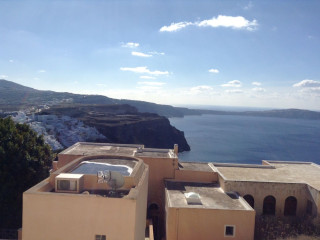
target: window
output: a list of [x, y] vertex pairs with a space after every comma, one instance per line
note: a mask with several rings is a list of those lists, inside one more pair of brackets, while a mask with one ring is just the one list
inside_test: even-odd
[[269, 195], [270, 196], [265, 197], [263, 204], [263, 214], [266, 215], [275, 215], [276, 201], [276, 200], [273, 196]]
[[287, 198], [286, 199], [285, 201], [284, 216], [296, 216], [297, 203], [297, 199], [295, 197], [291, 196]]
[[106, 235], [95, 235], [95, 240], [106, 240]]
[[227, 237], [234, 237], [235, 235], [235, 226], [233, 225], [225, 225], [225, 229], [224, 236]]

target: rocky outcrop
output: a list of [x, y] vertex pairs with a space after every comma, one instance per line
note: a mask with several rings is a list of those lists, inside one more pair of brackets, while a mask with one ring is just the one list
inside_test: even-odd
[[[183, 132], [170, 125], [169, 120], [165, 117], [150, 113], [139, 113], [134, 107], [127, 105], [79, 105], [71, 107], [55, 107], [45, 111], [42, 114], [66, 115], [77, 119], [89, 126], [94, 127], [102, 134], [106, 137], [108, 142], [127, 144], [142, 144], [146, 147], [155, 148], [173, 148], [174, 144], [178, 144], [180, 152], [185, 151], [189, 151], [190, 147], [185, 138]], [[101, 139], [101, 143], [107, 140]]]
[[160, 117], [152, 118], [146, 118], [142, 121], [139, 121], [128, 124], [124, 123], [110, 126], [103, 124], [98, 124], [86, 123], [89, 125], [94, 125], [101, 133], [107, 137], [109, 141], [116, 143], [130, 143], [143, 144], [147, 147], [154, 148], [173, 148], [174, 144], [179, 144], [179, 151], [189, 151], [190, 148], [184, 136], [183, 132], [170, 125], [170, 123], [168, 119], [164, 117]]

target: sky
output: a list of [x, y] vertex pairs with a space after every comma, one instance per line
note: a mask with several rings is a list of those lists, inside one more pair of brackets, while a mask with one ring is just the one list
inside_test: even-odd
[[48, 90], [86, 94], [99, 94], [114, 98], [140, 100], [178, 106], [187, 105], [236, 106], [250, 107], [320, 109], [320, 0], [270, 0], [266, 1], [216, 0], [185, 0], [181, 1], [169, 0], [137, 0], [133, 1], [117, 0], [64, 1], [46, 0], [36, 1], [0, 0], [0, 78], [41, 90]]

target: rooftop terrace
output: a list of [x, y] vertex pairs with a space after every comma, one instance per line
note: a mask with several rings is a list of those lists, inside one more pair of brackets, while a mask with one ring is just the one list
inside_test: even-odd
[[213, 168], [212, 167], [211, 168], [209, 163], [195, 162], [179, 162], [179, 170], [185, 170], [198, 171], [209, 172], [213, 172]]
[[[184, 182], [166, 181], [166, 193], [168, 200], [169, 207], [184, 208], [194, 208], [217, 209], [240, 210], [253, 210], [245, 201], [240, 198], [233, 199], [222, 190], [218, 184], [208, 183], [192, 183]], [[189, 192], [193, 192], [199, 194], [202, 204], [200, 205], [188, 204], [184, 194]]]
[[271, 161], [264, 161], [265, 164], [270, 164], [272, 168], [266, 168], [266, 165], [263, 165], [255, 167], [249, 167], [233, 164], [228, 165], [216, 164], [212, 163], [220, 173], [225, 180], [242, 181], [269, 182], [296, 183], [304, 183], [308, 184], [314, 188], [320, 191], [320, 166], [316, 164], [312, 163], [304, 162], [293, 162]]
[[143, 145], [130, 145], [120, 144], [100, 143], [96, 143], [78, 142], [65, 150], [59, 154], [77, 155], [81, 155], [85, 156], [92, 155], [102, 155], [107, 154], [118, 155], [122, 155], [133, 156], [135, 151], [139, 148], [143, 148]]
[[113, 155], [120, 155], [140, 157], [165, 158], [175, 158], [177, 157], [171, 149], [164, 149], [146, 148], [142, 145], [128, 144], [123, 144], [101, 143], [78, 142], [60, 153], [62, 155], [76, 155], [80, 156], [99, 155], [106, 155], [104, 154]]

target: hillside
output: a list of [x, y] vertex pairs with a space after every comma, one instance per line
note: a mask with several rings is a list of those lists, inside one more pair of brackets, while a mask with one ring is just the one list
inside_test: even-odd
[[183, 117], [184, 115], [199, 114], [198, 110], [194, 110], [185, 108], [179, 108], [168, 105], [164, 105], [147, 102], [122, 99], [115, 99], [100, 95], [94, 95], [74, 94], [66, 92], [59, 92], [38, 90], [9, 81], [0, 79], [0, 109], [4, 110], [6, 111], [24, 109], [31, 106], [50, 105], [64, 104], [68, 103], [75, 104], [128, 104], [137, 108], [139, 112], [146, 112], [160, 114], [158, 115], [169, 117]]
[[192, 109], [180, 107], [175, 107], [168, 105], [157, 104], [149, 102], [123, 99], [115, 99], [100, 95], [94, 95], [74, 94], [66, 92], [43, 91], [20, 85], [6, 80], [0, 79], [0, 110], [6, 111], [24, 109], [33, 106], [48, 105], [52, 106], [54, 105], [69, 104], [71, 106], [75, 104], [127, 104], [133, 106], [141, 113], [155, 113], [161, 116], [170, 117], [183, 117], [186, 115], [199, 115], [203, 114], [226, 115], [240, 115], [245, 116], [268, 117], [292, 118], [303, 119], [320, 120], [320, 112], [297, 109], [285, 109], [262, 111], [244, 111], [240, 112], [234, 111], [222, 111], [198, 109]]
[[299, 119], [316, 120], [320, 120], [320, 112], [307, 110], [297, 109], [278, 109], [278, 110], [256, 111], [245, 111], [241, 112], [229, 111], [224, 111], [204, 110], [200, 110], [198, 111], [202, 114], [223, 115], [233, 115], [244, 116], [265, 117], [271, 117], [284, 118]]

